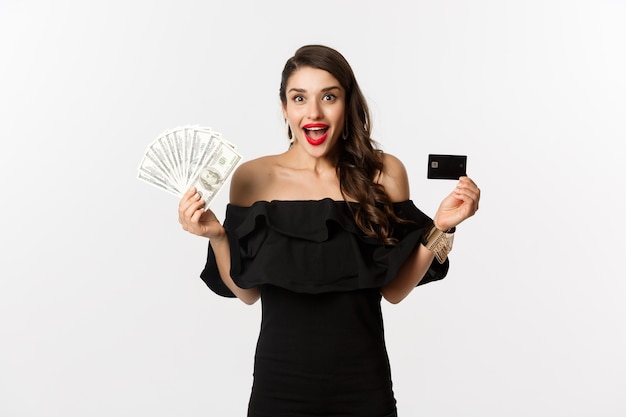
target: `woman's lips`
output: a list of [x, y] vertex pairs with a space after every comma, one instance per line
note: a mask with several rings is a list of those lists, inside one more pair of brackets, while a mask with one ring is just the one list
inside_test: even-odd
[[309, 144], [316, 146], [322, 144], [327, 139], [328, 135], [328, 125], [322, 124], [308, 124], [303, 127], [305, 137]]

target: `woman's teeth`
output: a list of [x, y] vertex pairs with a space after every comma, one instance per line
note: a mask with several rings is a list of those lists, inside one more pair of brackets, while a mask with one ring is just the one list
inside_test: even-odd
[[326, 128], [307, 128], [309, 129], [304, 129], [307, 136], [316, 139], [321, 137], [325, 134], [328, 129]]

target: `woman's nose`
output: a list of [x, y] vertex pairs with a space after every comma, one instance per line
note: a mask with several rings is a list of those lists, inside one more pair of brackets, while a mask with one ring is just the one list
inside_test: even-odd
[[310, 103], [309, 112], [309, 118], [312, 119], [319, 119], [322, 113], [319, 103], [315, 102], [311, 102], [313, 103]]

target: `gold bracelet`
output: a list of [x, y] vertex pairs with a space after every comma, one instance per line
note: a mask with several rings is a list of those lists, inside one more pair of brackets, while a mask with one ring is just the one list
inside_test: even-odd
[[439, 263], [443, 264], [447, 258], [448, 255], [452, 249], [455, 229], [454, 227], [444, 232], [436, 228], [434, 224], [433, 224], [425, 230], [422, 236], [422, 244], [428, 249], [434, 253]]

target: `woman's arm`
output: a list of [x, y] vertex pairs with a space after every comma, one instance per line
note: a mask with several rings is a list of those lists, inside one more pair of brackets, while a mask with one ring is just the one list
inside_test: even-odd
[[416, 247], [411, 255], [402, 266], [395, 278], [381, 289], [381, 293], [386, 300], [393, 304], [397, 304], [401, 301], [415, 288], [425, 275], [434, 259], [434, 253], [428, 250], [424, 245], [421, 244]]
[[[434, 258], [434, 254], [430, 251], [420, 244], [411, 255], [400, 269], [397, 276], [394, 279], [381, 289], [381, 293], [386, 300], [394, 304], [398, 303], [404, 299], [417, 285], [426, 273]], [[392, 155], [388, 154], [384, 154], [384, 170], [379, 177], [379, 183], [383, 185], [392, 202], [407, 201], [410, 197], [409, 183], [407, 172], [405, 167], [399, 159]]]
[[[477, 210], [480, 197], [480, 191], [474, 182], [469, 177], [462, 177], [456, 187], [442, 202], [434, 218], [434, 226], [443, 231], [451, 229], [473, 215]], [[396, 277], [381, 289], [381, 293], [386, 300], [395, 304], [403, 300], [417, 285], [425, 275], [434, 259], [434, 253], [420, 243], [400, 269]], [[379, 180], [384, 187], [393, 202], [409, 200], [409, 188], [408, 177], [404, 165], [395, 157], [385, 154], [384, 164], [385, 168]]]
[[195, 188], [192, 188], [184, 194], [179, 203], [178, 214], [179, 212], [179, 220], [184, 230], [196, 235], [206, 237], [210, 240], [214, 253], [219, 273], [221, 278], [224, 283], [233, 293], [237, 297], [246, 304], [252, 304], [258, 300], [260, 296], [260, 292], [258, 288], [244, 289], [237, 286], [230, 276], [230, 247], [224, 227], [220, 223], [211, 209], [204, 210], [204, 202], [200, 197]]

